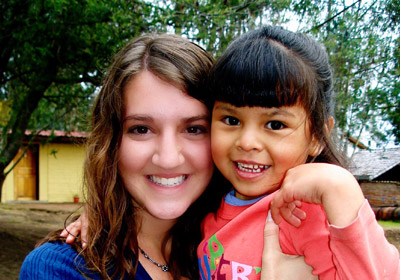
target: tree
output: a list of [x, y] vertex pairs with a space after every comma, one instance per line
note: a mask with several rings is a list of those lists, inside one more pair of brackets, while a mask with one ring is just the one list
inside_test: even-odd
[[30, 0], [24, 1], [10, 0], [3, 1], [0, 7], [0, 15], [2, 22], [0, 29], [0, 98], [3, 109], [1, 116], [0, 163], [0, 185], [1, 187], [7, 174], [4, 170], [17, 154], [27, 128], [44, 129], [61, 123], [61, 119], [68, 119], [78, 103], [89, 103], [95, 87], [99, 85], [103, 71], [111, 54], [126, 40], [148, 28], [146, 20], [140, 20], [151, 11], [146, 5], [134, 6], [135, 2], [94, 0], [80, 1], [44, 0], [40, 1]]
[[9, 0], [2, 3], [0, 7], [0, 15], [2, 22], [0, 29], [0, 111], [0, 201], [1, 199], [1, 187], [8, 173], [5, 169], [16, 155], [22, 143], [26, 129], [37, 131], [45, 129], [58, 129], [67, 130], [84, 129], [87, 125], [87, 113], [107, 65], [112, 54], [130, 39], [144, 32], [171, 31], [181, 34], [197, 42], [215, 54], [233, 38], [254, 25], [254, 21], [267, 9], [279, 9], [283, 2], [275, 1], [274, 6], [267, 2], [259, 0], [250, 2], [241, 0], [225, 1], [211, 0], [202, 2], [187, 0], [153, 2], [136, 0], [74, 0], [70, 1], [56, 0]]
[[[365, 1], [356, 0], [348, 5], [347, 1], [283, 0], [272, 1], [258, 0], [160, 0], [156, 1], [134, 0], [7, 0], [0, 5], [0, 15], [2, 22], [0, 29], [0, 190], [7, 174], [5, 169], [13, 159], [22, 143], [26, 129], [37, 131], [45, 129], [76, 130], [86, 129], [89, 109], [112, 54], [130, 39], [145, 32], [172, 32], [180, 34], [199, 44], [217, 57], [230, 41], [251, 29], [266, 23], [275, 24], [287, 24], [293, 16], [297, 16], [299, 30], [313, 36], [325, 45], [334, 68], [336, 90], [338, 97], [336, 116], [340, 136], [351, 135], [359, 138], [366, 133], [378, 143], [383, 143], [389, 135], [397, 135], [400, 142], [399, 75], [400, 71], [399, 0]], [[393, 126], [389, 128], [381, 128], [382, 121], [390, 121]]]
[[322, 42], [328, 51], [335, 75], [335, 89], [337, 96], [336, 118], [341, 138], [342, 150], [346, 149], [347, 136], [352, 136], [360, 140], [364, 135], [364, 139], [370, 139], [379, 144], [384, 144], [394, 131], [389, 127], [384, 127], [383, 124], [393, 116], [393, 120], [400, 117], [395, 109], [399, 100], [397, 87], [399, 72], [395, 62], [399, 60], [398, 52], [399, 32], [399, 22], [394, 19], [391, 9], [399, 9], [398, 1], [394, 0], [376, 1], [365, 1], [355, 0], [348, 5], [341, 1], [325, 0], [327, 1], [311, 1], [309, 5], [303, 5], [304, 1], [295, 1], [294, 10], [306, 24], [302, 31], [307, 32]]

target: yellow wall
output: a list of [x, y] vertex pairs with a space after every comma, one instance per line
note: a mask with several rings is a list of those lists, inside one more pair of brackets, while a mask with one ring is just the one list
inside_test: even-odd
[[[2, 188], [2, 195], [1, 202], [11, 201], [14, 200], [14, 174], [12, 170], [11, 173], [7, 176]], [[9, 169], [12, 164], [12, 163], [5, 169], [7, 170]]]
[[72, 202], [74, 193], [78, 193], [82, 197], [81, 193], [83, 169], [83, 164], [85, 153], [84, 146], [72, 144], [47, 144], [39, 148], [39, 200], [51, 202]]
[[[82, 199], [81, 191], [82, 187], [83, 165], [85, 154], [84, 145], [70, 144], [72, 143], [55, 144], [49, 143], [44, 145], [40, 145], [38, 156], [39, 157], [37, 169], [38, 168], [39, 200], [45, 202], [73, 202], [73, 195], [78, 193]], [[14, 176], [12, 171], [7, 177], [3, 187], [2, 202], [13, 201], [14, 199]]]

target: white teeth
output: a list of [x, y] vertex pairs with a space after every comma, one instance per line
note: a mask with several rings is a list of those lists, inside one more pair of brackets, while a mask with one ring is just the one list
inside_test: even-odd
[[173, 178], [168, 178], [152, 176], [149, 176], [149, 178], [152, 182], [157, 184], [161, 186], [170, 187], [174, 187], [182, 183], [183, 183], [186, 178], [186, 176], [184, 175]]
[[237, 167], [238, 165], [239, 170], [247, 172], [257, 173], [258, 172], [262, 172], [260, 171], [266, 167], [264, 165], [260, 165], [246, 164], [237, 162]]

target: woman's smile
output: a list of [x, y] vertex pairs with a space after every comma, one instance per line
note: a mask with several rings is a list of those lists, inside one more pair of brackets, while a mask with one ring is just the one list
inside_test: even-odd
[[173, 220], [181, 216], [194, 201], [203, 193], [211, 178], [213, 170], [210, 147], [210, 133], [209, 112], [204, 104], [173, 85], [166, 82], [149, 72], [145, 71], [137, 75], [127, 83], [124, 89], [124, 102], [123, 131], [119, 153], [118, 170], [126, 188], [138, 205], [152, 216], [164, 220]]
[[174, 177], [166, 177], [153, 175], [149, 175], [148, 177], [150, 181], [160, 186], [171, 188], [180, 185], [186, 180], [188, 176], [186, 175], [182, 175]]

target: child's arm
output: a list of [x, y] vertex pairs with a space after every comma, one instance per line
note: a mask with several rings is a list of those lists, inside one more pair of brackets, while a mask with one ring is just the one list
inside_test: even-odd
[[288, 207], [289, 203], [295, 200], [299, 200], [311, 203], [321, 204], [326, 212], [329, 223], [330, 246], [337, 271], [340, 276], [345, 279], [400, 279], [400, 266], [398, 250], [386, 240], [382, 228], [378, 225], [372, 210], [366, 201], [356, 180], [348, 171], [335, 165], [320, 163], [312, 163], [298, 166], [288, 171], [279, 191], [271, 204], [272, 216], [276, 222], [281, 222], [282, 218], [293, 225], [297, 226], [301, 225], [301, 220], [292, 215], [293, 207]]
[[291, 224], [299, 226], [301, 222], [299, 219], [292, 215], [292, 208], [286, 207], [292, 202], [298, 200], [322, 205], [327, 215], [329, 223], [336, 226], [347, 226], [357, 217], [358, 211], [361, 207], [365, 199], [357, 181], [351, 173], [345, 169], [335, 165], [323, 163], [311, 163], [301, 165], [289, 170], [286, 175], [280, 190], [272, 202], [271, 207], [273, 219], [278, 223], [281, 221], [281, 217]]

